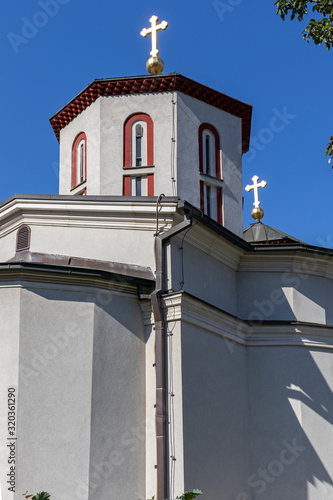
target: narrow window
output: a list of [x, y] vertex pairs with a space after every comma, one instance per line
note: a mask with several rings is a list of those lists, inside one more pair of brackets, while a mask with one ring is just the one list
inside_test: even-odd
[[136, 177], [136, 196], [141, 196], [142, 194], [142, 186], [141, 177]]
[[152, 196], [151, 192], [153, 187], [151, 185], [153, 180], [153, 176], [151, 173], [150, 175], [134, 176], [124, 176], [123, 189], [123, 196]]
[[138, 124], [137, 124], [135, 128], [136, 134], [136, 148], [135, 146], [136, 154], [136, 166], [142, 166], [142, 145], [143, 129], [142, 125]]
[[209, 175], [210, 175], [210, 136], [207, 134], [206, 133], [205, 140], [206, 158], [206, 174]]
[[154, 166], [154, 126], [153, 121], [150, 116], [144, 113], [139, 113], [129, 116], [124, 124], [124, 161], [123, 168]]
[[[86, 173], [87, 169], [86, 160], [86, 136], [83, 132], [78, 135], [74, 141], [72, 151], [72, 189], [75, 188], [81, 184], [86, 180]], [[84, 194], [83, 192], [81, 193], [76, 192], [75, 194]]]
[[79, 176], [78, 183], [82, 183], [84, 180], [85, 163], [84, 150], [84, 141], [80, 141], [79, 146], [79, 153], [78, 158], [79, 156]]
[[131, 132], [131, 137], [130, 166], [134, 167], [138, 167], [147, 166], [147, 123], [143, 120], [135, 120], [132, 124], [130, 134]]
[[202, 123], [199, 128], [199, 162], [200, 184], [200, 208], [205, 214], [222, 225], [223, 224], [222, 209], [222, 196], [221, 155], [219, 134], [215, 127], [208, 123]]
[[[154, 196], [154, 126], [152, 118], [145, 113], [135, 113], [127, 118], [124, 124], [124, 160], [123, 167], [124, 171], [123, 180], [123, 192], [124, 196]], [[124, 172], [128, 169], [129, 173]], [[151, 170], [152, 173], [146, 173]]]
[[211, 216], [211, 187], [208, 185], [206, 185], [206, 213], [210, 218]]

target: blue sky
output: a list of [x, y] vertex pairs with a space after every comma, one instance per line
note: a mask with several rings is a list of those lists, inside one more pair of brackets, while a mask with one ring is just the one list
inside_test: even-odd
[[[333, 132], [332, 103], [333, 52], [307, 43], [301, 38], [302, 25], [296, 21], [282, 21], [275, 13], [274, 0], [222, 0], [214, 4], [213, 0], [173, 1], [132, 1], [122, 2], [75, 0], [14, 0], [0, 4], [1, 28], [0, 60], [2, 69], [0, 79], [2, 111], [0, 161], [2, 176], [0, 191], [1, 201], [16, 193], [56, 194], [58, 190], [57, 164], [58, 160], [58, 144], [48, 119], [94, 79], [146, 74], [145, 63], [149, 55], [150, 41], [139, 36], [141, 29], [148, 26], [152, 13], [169, 22], [169, 28], [159, 36], [160, 54], [165, 63], [165, 72], [177, 72], [253, 105], [252, 150], [243, 157], [243, 174], [244, 188], [255, 174], [269, 183], [261, 193], [261, 205], [265, 212], [264, 222], [314, 245], [333, 247], [332, 206], [333, 172], [324, 155], [325, 146]], [[253, 195], [244, 192], [244, 227], [250, 224]], [[273, 117], [283, 115], [277, 128]], [[50, 12], [41, 16], [42, 4]]]

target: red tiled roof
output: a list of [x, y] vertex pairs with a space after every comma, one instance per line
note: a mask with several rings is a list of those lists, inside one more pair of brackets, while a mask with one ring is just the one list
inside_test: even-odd
[[293, 239], [287, 237], [283, 239], [272, 240], [262, 241], [256, 241], [251, 244], [260, 245], [295, 245], [296, 241]]
[[150, 93], [178, 91], [225, 111], [242, 119], [242, 135], [243, 139], [242, 152], [246, 153], [249, 149], [250, 134], [252, 110], [252, 106], [237, 100], [188, 78], [176, 73], [172, 74], [95, 80], [50, 119], [50, 122], [58, 140], [60, 136], [60, 130], [69, 123], [84, 110], [101, 96], [109, 96]]

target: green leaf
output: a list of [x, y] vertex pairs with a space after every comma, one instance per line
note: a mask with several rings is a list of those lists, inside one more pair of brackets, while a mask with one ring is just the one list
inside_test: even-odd
[[185, 492], [181, 497], [177, 497], [177, 499], [182, 500], [192, 500], [203, 493], [201, 492], [203, 491], [196, 489], [193, 490], [188, 492]]
[[[307, 43], [313, 42], [316, 45], [324, 45], [328, 51], [333, 47], [333, 0], [277, 0], [273, 3], [276, 7], [276, 13], [284, 21], [288, 15], [292, 21], [296, 18], [300, 21], [306, 20], [307, 24], [302, 32], [303, 38]], [[332, 164], [333, 158], [333, 137], [331, 137], [324, 154], [329, 157], [328, 162]], [[310, 10], [316, 15], [308, 19], [307, 17]]]
[[41, 492], [39, 493], [38, 493], [34, 496], [33, 496], [31, 500], [48, 500], [50, 498], [50, 494], [46, 492]]

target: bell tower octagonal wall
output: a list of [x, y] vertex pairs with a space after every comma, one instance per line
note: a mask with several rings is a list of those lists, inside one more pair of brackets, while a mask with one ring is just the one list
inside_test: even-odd
[[68, 195], [157, 196], [161, 194], [168, 196], [178, 196], [200, 209], [207, 215], [236, 234], [242, 237], [242, 119], [219, 108], [178, 91], [101, 96], [60, 130], [60, 194]]
[[[221, 187], [222, 209], [222, 222], [225, 227], [241, 237], [243, 227], [242, 214], [242, 119], [215, 107], [181, 93], [178, 93], [177, 106], [177, 178], [178, 196], [199, 208], [203, 208], [200, 190], [200, 182]], [[200, 174], [200, 155], [205, 155], [204, 147], [200, 153], [199, 146], [199, 139], [200, 127], [204, 129], [209, 126], [214, 130], [219, 140], [219, 149], [216, 144], [216, 152], [219, 156], [220, 162], [220, 171], [221, 183], [212, 178], [217, 176], [213, 169], [210, 176]], [[203, 144], [206, 137], [201, 137]], [[201, 161], [206, 161], [203, 157]], [[212, 198], [212, 203], [216, 201]]]

